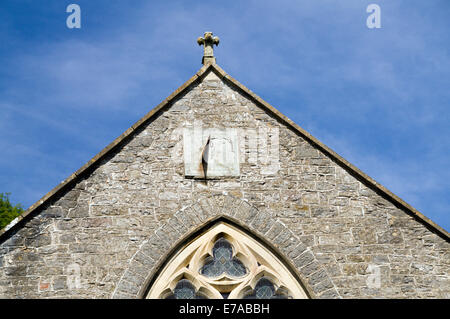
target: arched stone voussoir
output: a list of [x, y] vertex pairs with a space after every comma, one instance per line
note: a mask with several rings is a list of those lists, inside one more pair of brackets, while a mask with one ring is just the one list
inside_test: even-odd
[[295, 274], [311, 298], [341, 298], [331, 278], [317, 260], [313, 252], [306, 247], [295, 234], [269, 212], [259, 210], [247, 201], [229, 194], [216, 194], [200, 199], [195, 203], [178, 211], [163, 225], [158, 228], [151, 237], [143, 243], [131, 259], [113, 293], [111, 298], [144, 298], [152, 282], [171, 257], [183, 243], [193, 238], [218, 221], [225, 221], [237, 225], [258, 239], [269, 247], [296, 272]]

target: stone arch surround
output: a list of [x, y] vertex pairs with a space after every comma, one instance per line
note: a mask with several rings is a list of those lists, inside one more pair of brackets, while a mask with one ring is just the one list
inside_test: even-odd
[[167, 261], [185, 241], [203, 232], [208, 226], [221, 219], [237, 225], [269, 247], [295, 271], [298, 278], [311, 298], [341, 298], [332, 280], [324, 268], [318, 263], [314, 253], [303, 244], [297, 236], [269, 212], [260, 211], [245, 200], [224, 193], [210, 196], [199, 200], [195, 203], [178, 211], [163, 225], [158, 228], [140, 247], [130, 260], [128, 265], [111, 296], [115, 299], [122, 298], [144, 298], [149, 286]]

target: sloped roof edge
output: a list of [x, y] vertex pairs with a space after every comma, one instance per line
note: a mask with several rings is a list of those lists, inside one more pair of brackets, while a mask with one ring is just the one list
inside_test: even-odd
[[330, 157], [346, 169], [383, 195], [389, 200], [407, 211], [446, 240], [450, 242], [450, 234], [444, 229], [397, 196], [339, 155], [287, 117], [242, 84], [229, 75], [215, 63], [210, 63], [204, 65], [199, 71], [148, 113], [129, 128], [90, 160], [31, 206], [2, 230], [0, 230], [0, 239], [17, 227], [24, 219], [35, 211], [44, 204], [52, 199], [71, 183], [76, 181], [81, 175], [95, 164], [135, 131], [142, 125], [155, 116], [174, 99], [186, 90], [204, 74], [211, 69], [215, 70], [221, 78], [225, 79], [241, 90], [255, 102], [270, 112], [308, 141]]

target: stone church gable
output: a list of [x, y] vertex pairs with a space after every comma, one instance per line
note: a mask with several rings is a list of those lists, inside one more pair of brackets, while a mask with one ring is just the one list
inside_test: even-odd
[[[329, 298], [338, 297], [336, 289], [325, 269], [321, 267], [314, 254], [301, 241], [295, 234], [268, 212], [261, 212], [246, 201], [227, 194], [217, 194], [202, 199], [194, 204], [183, 209], [174, 214], [166, 223], [157, 229], [153, 235], [143, 243], [131, 260], [128, 268], [120, 280], [113, 294], [112, 298], [143, 298], [151, 284], [169, 256], [175, 253], [174, 249], [195, 235], [216, 222], [222, 220], [236, 224], [256, 234], [257, 237], [267, 241], [276, 251], [278, 255], [289, 256], [287, 263], [291, 263], [292, 268], [298, 268], [300, 272], [296, 272], [300, 282], [310, 284], [304, 287], [310, 297], [320, 293], [323, 298]], [[147, 269], [155, 269], [149, 273]], [[195, 214], [195, 219], [190, 217]], [[327, 294], [321, 294], [326, 290]]]
[[[143, 297], [166, 260], [190, 236], [214, 221], [222, 218], [238, 225], [263, 241], [294, 270], [310, 298], [450, 298], [448, 233], [346, 161], [227, 74], [213, 61], [206, 59], [205, 64], [193, 77], [85, 165], [30, 208], [14, 223], [0, 234], [0, 298], [37, 298], [60, 297], [85, 298], [132, 298]], [[210, 137], [219, 135], [239, 149], [233, 161], [228, 161], [214, 178], [200, 178], [205, 166], [195, 162], [188, 173], [186, 167], [186, 139], [200, 137], [202, 144]]]

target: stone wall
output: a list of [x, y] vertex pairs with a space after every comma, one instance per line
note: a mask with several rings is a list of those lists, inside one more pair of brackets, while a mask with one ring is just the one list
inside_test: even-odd
[[[237, 218], [244, 226], [262, 236], [285, 256], [301, 275], [313, 298], [450, 298], [449, 261], [449, 240], [378, 194], [362, 180], [355, 177], [256, 104], [230, 83], [211, 72], [117, 147], [98, 163], [61, 192], [61, 196], [47, 202], [17, 227], [0, 237], [0, 297], [5, 298], [89, 298], [140, 297], [146, 283], [179, 238], [183, 238], [206, 221], [221, 214], [233, 216], [238, 204], [230, 205], [230, 198], [240, 205], [248, 205], [249, 219]], [[200, 120], [208, 127], [245, 129], [278, 128], [280, 169], [276, 173], [263, 174], [260, 161], [251, 161], [252, 146], [247, 143], [240, 166], [240, 176], [206, 181], [184, 178], [181, 135], [177, 133], [184, 123]], [[203, 210], [205, 218], [199, 218], [194, 207], [209, 198], [219, 199], [218, 203]]]

